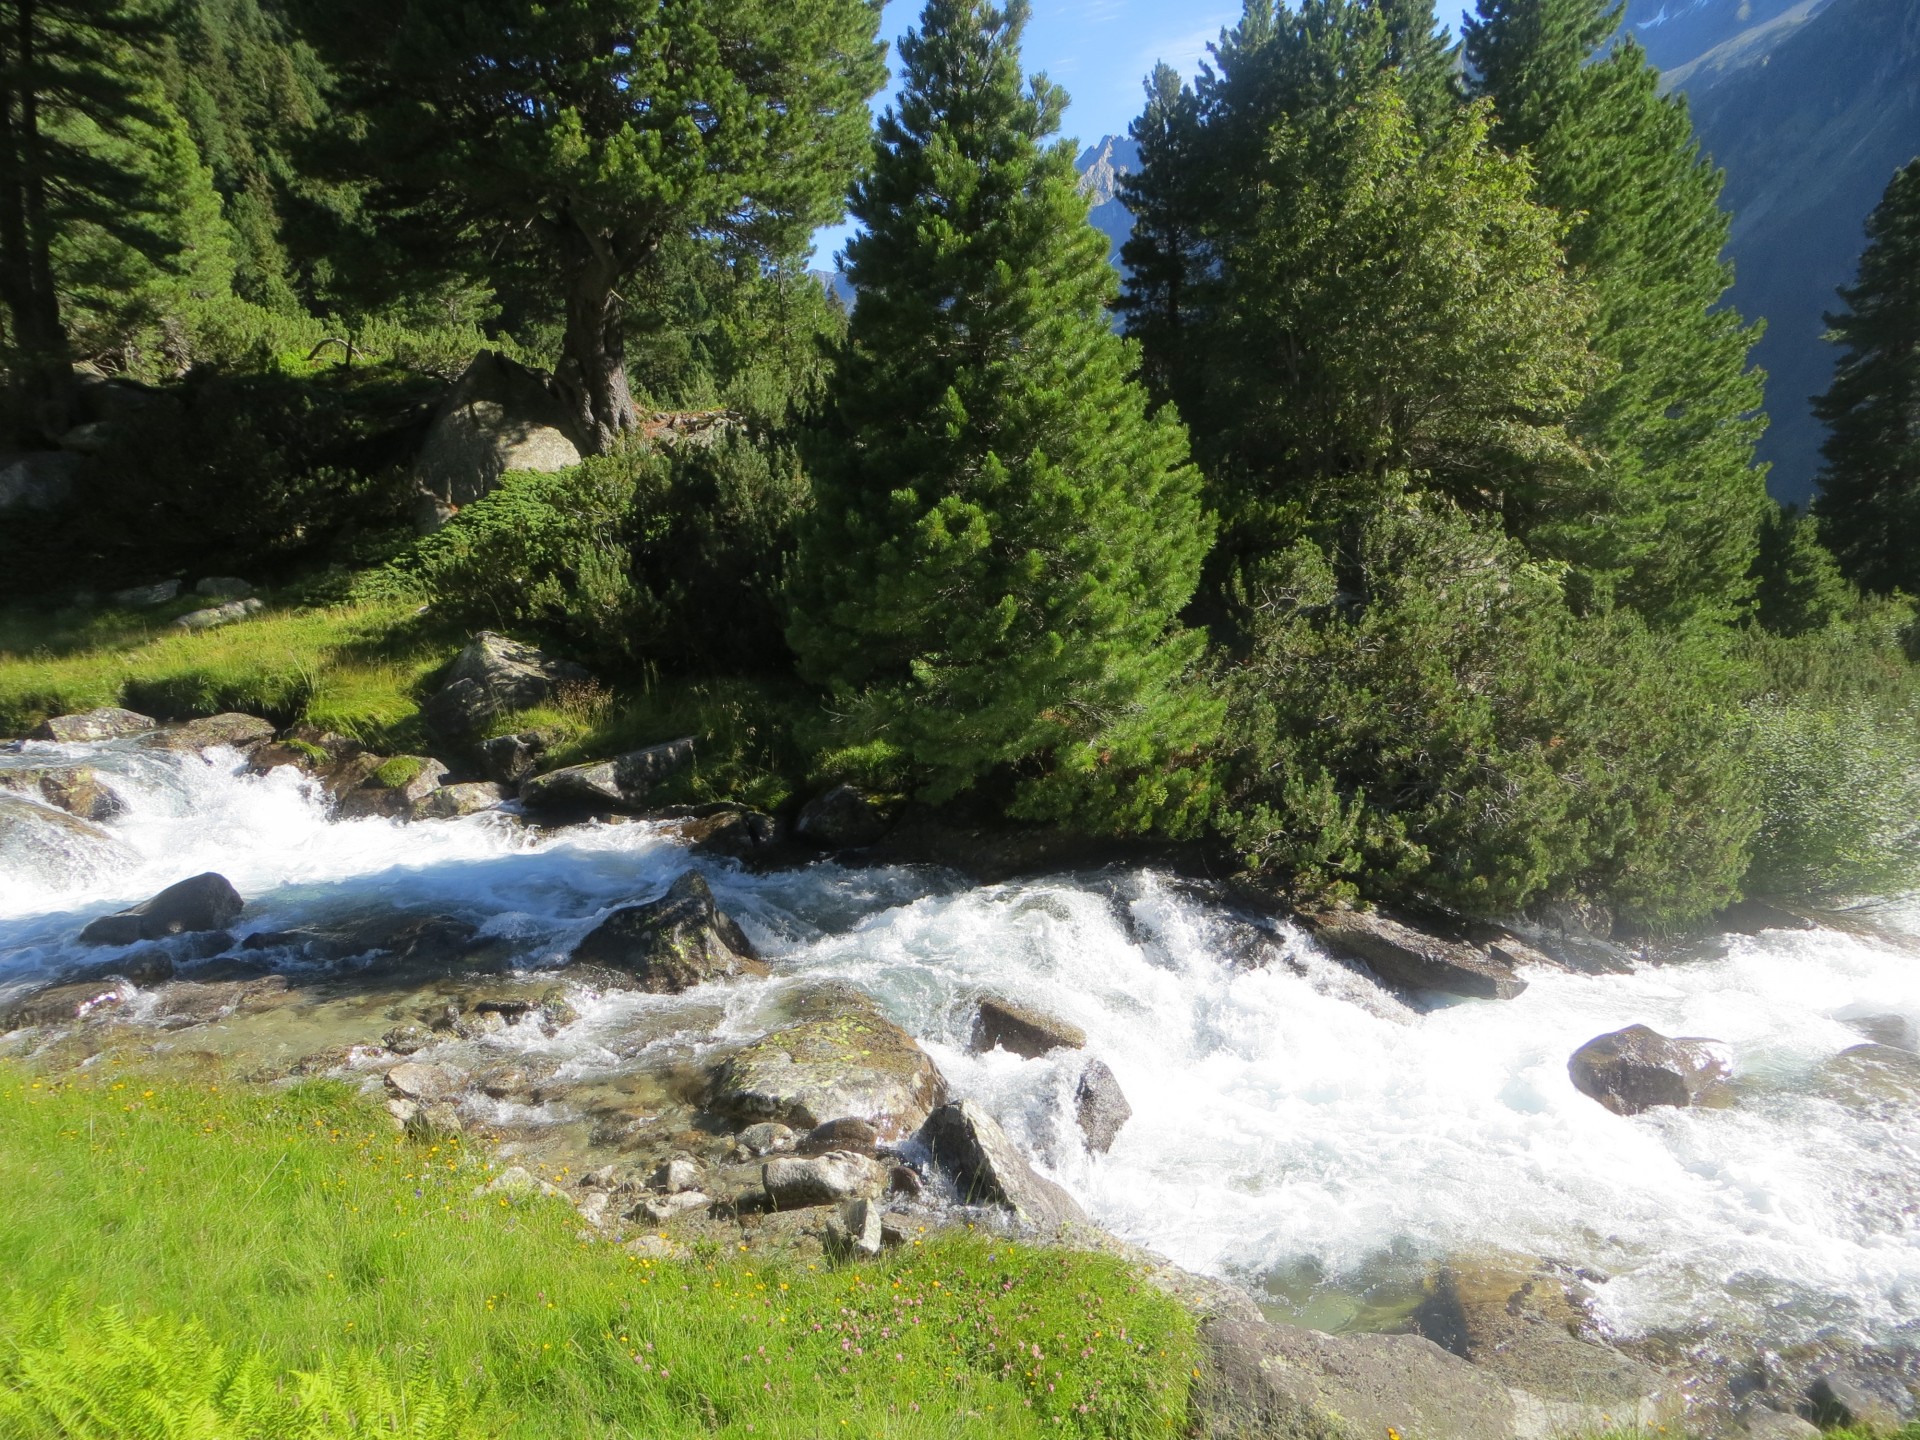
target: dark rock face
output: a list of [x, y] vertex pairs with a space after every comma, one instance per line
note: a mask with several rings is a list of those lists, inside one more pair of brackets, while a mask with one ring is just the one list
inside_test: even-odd
[[1687, 1106], [1719, 1103], [1732, 1070], [1721, 1042], [1699, 1037], [1668, 1038], [1641, 1024], [1589, 1040], [1569, 1061], [1569, 1072], [1575, 1087], [1619, 1115], [1633, 1115], [1657, 1106]]
[[520, 788], [520, 801], [530, 809], [538, 811], [632, 812], [647, 809], [651, 793], [664, 781], [692, 765], [694, 754], [692, 738], [682, 738], [599, 762], [563, 768], [524, 780]]
[[183, 753], [223, 747], [248, 753], [274, 739], [275, 726], [260, 717], [237, 713], [226, 713], [159, 729], [144, 737], [142, 743], [151, 748]]
[[963, 1200], [969, 1203], [1004, 1205], [1024, 1224], [1041, 1229], [1053, 1229], [1067, 1223], [1089, 1223], [1077, 1203], [1064, 1189], [1034, 1172], [989, 1114], [969, 1100], [942, 1106], [930, 1115], [917, 1136], [936, 1166], [951, 1177]]
[[1075, 1090], [1075, 1116], [1089, 1149], [1097, 1153], [1108, 1153], [1120, 1129], [1132, 1115], [1131, 1107], [1109, 1067], [1097, 1058], [1091, 1058], [1083, 1070]]
[[472, 735], [500, 714], [537, 705], [551, 698], [561, 684], [586, 682], [591, 677], [584, 668], [491, 632], [480, 632], [452, 663], [442, 686], [421, 708], [428, 723], [441, 734], [452, 736]]
[[804, 807], [796, 823], [796, 835], [811, 843], [828, 849], [853, 848], [874, 844], [885, 835], [889, 827], [864, 792], [850, 785], [839, 785], [815, 798]]
[[1527, 988], [1508, 961], [1497, 958], [1484, 946], [1432, 936], [1377, 913], [1337, 910], [1303, 914], [1299, 919], [1319, 943], [1336, 955], [1364, 963], [1388, 984], [1403, 988], [1431, 990], [1472, 998], [1511, 999]]
[[104, 707], [78, 714], [52, 718], [43, 722], [30, 733], [28, 738], [59, 743], [87, 743], [122, 738], [156, 729], [159, 723], [152, 718], [128, 710], [111, 707]]
[[481, 748], [483, 770], [489, 779], [508, 788], [515, 788], [535, 773], [548, 748], [547, 738], [540, 731], [529, 731], [496, 737], [482, 743]]
[[1523, 1264], [1469, 1263], [1439, 1268], [1412, 1319], [1419, 1333], [1509, 1384], [1547, 1402], [1600, 1405], [1622, 1426], [1651, 1428], [1660, 1420], [1670, 1387], [1664, 1376], [1584, 1333], [1591, 1330], [1584, 1291], [1573, 1278]]
[[446, 765], [432, 758], [401, 756], [386, 761], [371, 771], [360, 786], [342, 796], [338, 807], [341, 818], [365, 818], [369, 817], [412, 818], [415, 808], [435, 793], [448, 772]]
[[739, 806], [727, 806], [674, 819], [674, 825], [679, 837], [696, 853], [720, 855], [745, 861], [763, 860], [778, 851], [782, 840], [781, 825], [775, 817]]
[[209, 872], [172, 885], [140, 905], [116, 914], [96, 918], [80, 934], [82, 944], [122, 945], [184, 933], [225, 930], [241, 914], [245, 902], [225, 877]]
[[1809, 931], [1818, 928], [1813, 920], [1764, 901], [1748, 899], [1738, 902], [1715, 915], [1710, 926], [1725, 933], [1757, 935], [1769, 930]]
[[708, 1097], [712, 1108], [745, 1124], [772, 1120], [806, 1132], [833, 1118], [860, 1117], [872, 1122], [881, 1141], [894, 1141], [910, 1135], [945, 1098], [945, 1083], [929, 1057], [908, 1034], [884, 1018], [869, 999], [847, 991], [822, 1003], [817, 1013], [756, 1040], [721, 1063], [714, 1075]]
[[1035, 1009], [995, 996], [984, 996], [980, 1001], [971, 1039], [972, 1049], [983, 1053], [997, 1047], [1026, 1058], [1034, 1058], [1059, 1048], [1081, 1049], [1086, 1045], [1086, 1035], [1079, 1027]]
[[625, 972], [637, 978], [640, 988], [654, 993], [677, 993], [701, 983], [744, 975], [764, 976], [769, 972], [738, 925], [718, 909], [706, 880], [691, 870], [676, 880], [665, 896], [656, 901], [616, 910], [577, 946], [570, 960]]
[[0, 788], [24, 794], [36, 794], [48, 804], [84, 820], [98, 822], [114, 818], [125, 810], [124, 803], [91, 767], [82, 765], [56, 765], [52, 766], [0, 770]]
[[1913, 1052], [1920, 1052], [1920, 1030], [1908, 1016], [1897, 1014], [1881, 1014], [1845, 1018], [1844, 1023], [1873, 1044]]
[[295, 725], [279, 739], [254, 751], [248, 765], [251, 773], [266, 774], [289, 765], [318, 780], [329, 797], [336, 802], [344, 795], [358, 787], [385, 761], [383, 757], [369, 753], [357, 741], [308, 725]]
[[1916, 1413], [1913, 1397], [1895, 1377], [1864, 1370], [1839, 1369], [1818, 1376], [1808, 1389], [1808, 1402], [1821, 1425], [1868, 1428], [1876, 1431], [1896, 1431]]

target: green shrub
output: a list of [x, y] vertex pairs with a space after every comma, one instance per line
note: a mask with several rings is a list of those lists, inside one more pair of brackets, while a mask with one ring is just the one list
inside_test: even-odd
[[1226, 675], [1238, 781], [1219, 827], [1252, 863], [1311, 888], [1355, 888], [1380, 896], [1422, 896], [1471, 913], [1513, 913], [1536, 901], [1580, 895], [1606, 902], [1641, 924], [1667, 925], [1707, 913], [1733, 898], [1756, 818], [1743, 792], [1734, 741], [1735, 707], [1720, 699], [1718, 657], [1618, 616], [1574, 617], [1563, 600], [1558, 571], [1533, 563], [1494, 530], [1433, 502], [1390, 509], [1368, 522], [1342, 554], [1307, 540], [1264, 566], [1247, 590], [1252, 651]]

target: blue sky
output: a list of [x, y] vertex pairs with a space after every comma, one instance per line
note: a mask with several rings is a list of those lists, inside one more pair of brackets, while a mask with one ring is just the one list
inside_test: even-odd
[[[1105, 135], [1123, 133], [1142, 105], [1142, 81], [1160, 59], [1191, 75], [1220, 30], [1236, 21], [1242, 8], [1239, 0], [1042, 0], [1031, 0], [1032, 16], [1023, 45], [1027, 71], [1044, 71], [1073, 98], [1063, 128], [1083, 146]], [[888, 0], [881, 33], [891, 42], [917, 21], [924, 0]], [[814, 264], [827, 269], [847, 236], [846, 226], [821, 233]], [[1457, 30], [1461, 10], [1441, 0], [1441, 18]], [[885, 102], [885, 95], [876, 101], [876, 112]]]

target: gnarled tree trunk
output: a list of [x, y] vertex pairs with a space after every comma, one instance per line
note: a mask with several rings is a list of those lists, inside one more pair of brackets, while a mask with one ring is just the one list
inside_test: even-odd
[[623, 436], [640, 428], [625, 369], [622, 303], [615, 289], [623, 271], [606, 241], [582, 237], [570, 271], [562, 356], [556, 372], [556, 389], [574, 413], [590, 451], [602, 454], [614, 448]]

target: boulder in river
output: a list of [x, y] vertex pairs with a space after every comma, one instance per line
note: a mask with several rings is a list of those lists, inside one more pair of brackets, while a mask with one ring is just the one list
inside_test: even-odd
[[179, 753], [200, 752], [215, 748], [227, 748], [249, 753], [272, 740], [276, 732], [272, 723], [255, 716], [234, 712], [230, 712], [160, 728], [142, 737], [142, 744], [149, 748]]
[[[1464, 1261], [1437, 1269], [1412, 1317], [1417, 1332], [1550, 1407], [1597, 1407], [1612, 1428], [1649, 1432], [1674, 1410], [1678, 1398], [1666, 1377], [1592, 1336], [1585, 1289], [1575, 1277], [1524, 1262]], [[1581, 1414], [1556, 1415], [1568, 1434], [1584, 1430]]]
[[1087, 1223], [1084, 1213], [1065, 1189], [1035, 1173], [991, 1116], [974, 1102], [965, 1100], [941, 1106], [928, 1117], [917, 1136], [936, 1166], [951, 1177], [961, 1198], [968, 1203], [1006, 1206], [1025, 1225], [1048, 1231], [1067, 1223]]
[[97, 945], [123, 945], [186, 933], [224, 931], [242, 912], [245, 902], [227, 879], [216, 873], [208, 872], [174, 884], [139, 905], [115, 914], [98, 917], [84, 928], [79, 938], [81, 943]]
[[92, 822], [8, 792], [0, 790], [0, 874], [15, 880], [31, 875], [53, 884], [72, 884], [75, 880], [102, 875], [131, 863], [133, 855], [111, 835]]
[[124, 812], [125, 804], [91, 766], [72, 764], [0, 769], [0, 788], [22, 794], [37, 795], [48, 804], [85, 820], [97, 822], [113, 818]]
[[507, 794], [500, 785], [489, 781], [478, 781], [439, 786], [413, 804], [410, 813], [414, 819], [456, 819], [497, 808], [507, 802]]
[[1075, 1093], [1075, 1116], [1089, 1150], [1100, 1153], [1109, 1151], [1118, 1133], [1132, 1114], [1131, 1108], [1110, 1068], [1096, 1057], [1088, 1060], [1077, 1083]]
[[0, 1034], [31, 1026], [64, 1024], [91, 1018], [117, 1009], [134, 997], [134, 987], [122, 979], [68, 983], [44, 988], [0, 1002]]
[[1819, 1092], [1843, 1104], [1858, 1108], [1888, 1107], [1903, 1108], [1920, 1103], [1920, 1056], [1905, 1049], [1876, 1042], [1852, 1046], [1822, 1064], [1816, 1077]]
[[128, 737], [156, 729], [159, 723], [151, 717], [117, 707], [102, 707], [81, 713], [50, 718], [32, 730], [27, 738], [64, 744], [98, 742]]
[[858, 1198], [875, 1198], [886, 1190], [889, 1168], [870, 1157], [851, 1152], [828, 1152], [821, 1155], [780, 1157], [766, 1161], [762, 1168], [762, 1183], [769, 1201], [775, 1209], [784, 1210], [839, 1203]]
[[582, 666], [550, 656], [539, 649], [485, 630], [474, 637], [450, 665], [442, 685], [422, 706], [422, 715], [437, 732], [450, 736], [473, 735], [502, 713], [525, 709], [549, 701], [561, 685], [584, 683], [592, 677]]
[[810, 843], [827, 849], [856, 848], [873, 844], [884, 836], [889, 826], [867, 795], [854, 786], [841, 784], [814, 798], [803, 809], [796, 823], [796, 834]]
[[1086, 1034], [1079, 1027], [1037, 1009], [993, 995], [980, 998], [970, 1045], [976, 1052], [987, 1052], [997, 1047], [1025, 1058], [1036, 1058], [1055, 1049], [1082, 1049], [1086, 1043]]
[[1387, 984], [1406, 989], [1431, 990], [1472, 998], [1511, 1000], [1527, 988], [1510, 963], [1493, 955], [1485, 946], [1430, 935], [1377, 912], [1330, 910], [1302, 914], [1299, 918], [1316, 940], [1335, 955], [1364, 963]]
[[1909, 1016], [1893, 1013], [1846, 1016], [1841, 1022], [1869, 1041], [1879, 1045], [1911, 1052], [1920, 1052], [1920, 1029]]
[[857, 1115], [873, 1122], [880, 1140], [891, 1141], [910, 1136], [945, 1097], [945, 1080], [912, 1037], [884, 1018], [869, 999], [850, 990], [837, 990], [806, 1018], [753, 1041], [723, 1062], [715, 1072], [708, 1097], [712, 1108], [745, 1123], [770, 1120], [808, 1131], [830, 1119]]
[[775, 817], [747, 807], [728, 804], [704, 808], [685, 815], [668, 812], [673, 834], [694, 853], [719, 855], [744, 861], [757, 861], [776, 853], [782, 840], [781, 824]]
[[616, 910], [584, 938], [572, 953], [571, 960], [633, 975], [640, 989], [655, 993], [677, 993], [702, 983], [745, 975], [764, 976], [770, 972], [738, 925], [718, 908], [705, 878], [691, 870], [676, 879], [661, 899]]
[[1915, 1414], [1914, 1397], [1904, 1384], [1895, 1376], [1861, 1368], [1842, 1368], [1820, 1374], [1810, 1385], [1807, 1397], [1815, 1418], [1823, 1425], [1865, 1429], [1875, 1432], [1893, 1432], [1906, 1424]]
[[338, 810], [342, 818], [412, 818], [416, 808], [438, 790], [448, 770], [444, 763], [430, 757], [396, 756], [383, 761], [359, 786], [341, 797]]
[[519, 798], [528, 809], [539, 811], [602, 813], [645, 810], [660, 784], [692, 765], [695, 746], [691, 738], [683, 738], [624, 754], [611, 760], [566, 767], [532, 777], [521, 784]]
[[1701, 1037], [1667, 1037], [1644, 1025], [1637, 1024], [1593, 1039], [1575, 1051], [1569, 1062], [1569, 1073], [1575, 1087], [1619, 1115], [1635, 1115], [1653, 1107], [1710, 1105], [1724, 1102], [1731, 1073], [1731, 1061], [1722, 1043]]
[[760, 1122], [743, 1128], [736, 1137], [737, 1145], [750, 1156], [757, 1157], [794, 1150], [797, 1138], [791, 1127], [775, 1122]]
[[874, 1155], [879, 1139], [877, 1128], [868, 1120], [857, 1117], [843, 1117], [820, 1124], [800, 1139], [796, 1147], [798, 1154], [813, 1155], [839, 1150], [868, 1155]]

